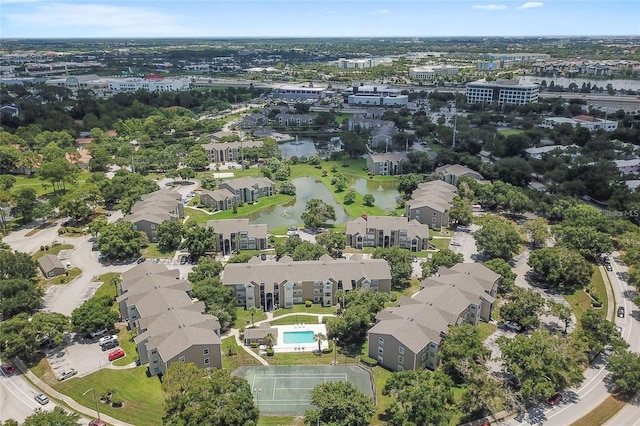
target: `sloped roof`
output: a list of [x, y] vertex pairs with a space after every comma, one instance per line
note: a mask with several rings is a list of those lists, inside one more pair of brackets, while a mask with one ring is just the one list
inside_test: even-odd
[[46, 254], [38, 258], [38, 263], [42, 270], [47, 273], [57, 268], [66, 269], [62, 263], [58, 258], [58, 257], [52, 254]]
[[157, 347], [158, 352], [163, 360], [167, 361], [174, 358], [188, 349], [192, 346], [197, 345], [221, 345], [220, 338], [213, 330], [196, 326], [189, 326], [185, 328], [181, 328], [170, 333], [163, 338], [159, 344], [153, 346]]

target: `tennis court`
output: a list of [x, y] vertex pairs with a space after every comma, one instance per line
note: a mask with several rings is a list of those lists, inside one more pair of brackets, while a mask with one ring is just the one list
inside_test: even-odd
[[364, 393], [373, 397], [373, 385], [369, 373], [360, 367], [355, 366], [243, 366], [232, 374], [245, 378], [249, 383], [253, 391], [254, 401], [262, 415], [304, 415], [305, 411], [311, 407], [309, 392], [318, 384], [336, 381], [347, 381], [352, 383]]

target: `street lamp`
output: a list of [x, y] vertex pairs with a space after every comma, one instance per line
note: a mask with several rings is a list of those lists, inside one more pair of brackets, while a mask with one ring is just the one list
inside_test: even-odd
[[337, 338], [334, 337], [333, 339], [334, 345], [334, 358], [333, 365], [337, 365]]
[[97, 399], [96, 395], [95, 390], [94, 388], [90, 388], [89, 390], [85, 391], [82, 395], [82, 396], [86, 395], [89, 391], [93, 391], [93, 396], [97, 414], [97, 419], [100, 420], [100, 416]]
[[254, 388], [253, 391], [256, 396], [257, 406], [259, 412], [260, 410], [260, 398], [261, 388]]

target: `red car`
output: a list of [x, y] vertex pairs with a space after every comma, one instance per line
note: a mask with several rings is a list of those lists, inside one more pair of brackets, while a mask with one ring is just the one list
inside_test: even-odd
[[562, 394], [558, 393], [556, 393], [546, 401], [552, 406], [557, 404], [562, 401], [563, 398]]
[[15, 368], [10, 364], [2, 364], [1, 368], [3, 373], [7, 376], [9, 376], [15, 373]]
[[110, 352], [108, 356], [108, 360], [111, 361], [118, 359], [125, 356], [125, 353], [123, 349], [117, 349], [117, 350]]

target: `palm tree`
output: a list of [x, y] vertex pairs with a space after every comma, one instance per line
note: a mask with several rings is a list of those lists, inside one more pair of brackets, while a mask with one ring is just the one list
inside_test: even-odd
[[340, 302], [341, 309], [344, 309], [344, 305], [345, 301], [346, 293], [343, 289], [340, 289], [336, 291], [335, 295], [336, 297]]
[[271, 333], [267, 333], [264, 337], [264, 341], [270, 349], [271, 347], [272, 349], [273, 344], [276, 339], [275, 335], [274, 334], [270, 332]]
[[251, 316], [251, 318], [252, 326], [255, 327], [254, 318], [255, 313], [256, 315], [257, 309], [257, 308], [253, 306], [252, 306], [248, 308], [249, 313]]
[[318, 352], [321, 352], [321, 344], [325, 339], [326, 341], [326, 337], [324, 334], [320, 333], [316, 333], [314, 336], [314, 340], [318, 343]]

